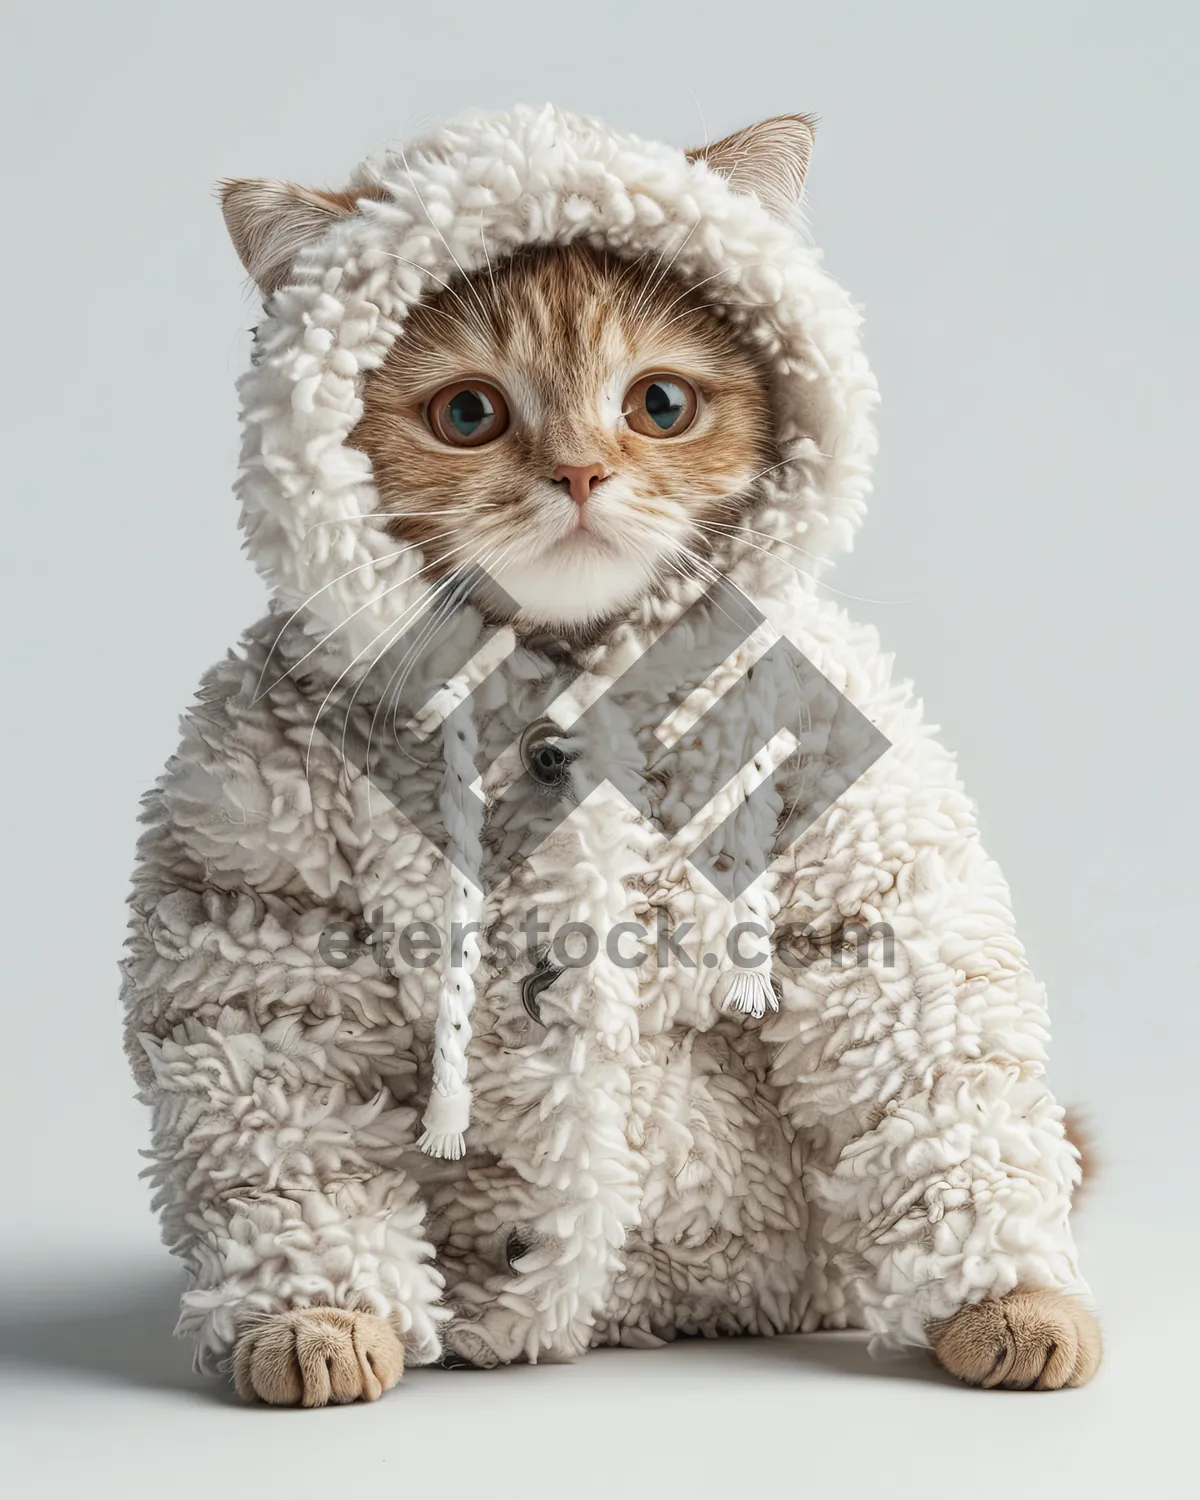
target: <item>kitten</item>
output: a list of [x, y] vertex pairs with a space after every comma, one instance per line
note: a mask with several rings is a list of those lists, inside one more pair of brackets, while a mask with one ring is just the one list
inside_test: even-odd
[[705, 304], [704, 290], [686, 290], [654, 261], [625, 262], [582, 246], [525, 253], [442, 293], [413, 312], [382, 366], [364, 381], [364, 413], [349, 441], [369, 456], [392, 534], [423, 547], [432, 578], [479, 564], [519, 607], [519, 623], [582, 631], [629, 607], [639, 596], [679, 573], [704, 572], [749, 503], [754, 480], [774, 457], [766, 381], [756, 362]]
[[[891, 739], [893, 759], [789, 858], [755, 909], [770, 930], [818, 911], [896, 921], [906, 967], [779, 976], [778, 1008], [760, 1029], [719, 1011], [715, 987], [682, 962], [563, 985], [544, 1025], [525, 988], [546, 972], [489, 952], [468, 963], [386, 978], [365, 948], [343, 969], [321, 945], [332, 924], [361, 938], [365, 919], [500, 925], [532, 900], [616, 934], [653, 908], [738, 933], [682, 869], [681, 849], [642, 849], [618, 791], [574, 804], [580, 825], [484, 908], [399, 814], [380, 825], [344, 753], [309, 760], [324, 682], [281, 662], [276, 612], [212, 673], [145, 816], [126, 970], [127, 1043], [142, 1088], [155, 1105], [153, 1168], [167, 1239], [193, 1270], [181, 1321], [210, 1369], [227, 1358], [246, 1398], [308, 1406], [380, 1396], [410, 1363], [570, 1358], [601, 1341], [645, 1345], [681, 1334], [869, 1326], [893, 1343], [929, 1343], [946, 1369], [972, 1384], [1056, 1388], [1086, 1382], [1100, 1363], [1100, 1330], [1081, 1302], [1066, 1214], [1076, 1161], [1042, 1081], [1043, 1010], [955, 773], [870, 633], [784, 580], [769, 590]], [[281, 607], [305, 600], [307, 640], [354, 625], [361, 638], [398, 621], [413, 565], [447, 588], [482, 566], [526, 626], [585, 637], [663, 605], [740, 566], [776, 507], [782, 547], [848, 545], [867, 482], [873, 392], [850, 303], [783, 227], [797, 213], [812, 136], [803, 116], [767, 121], [682, 157], [552, 109], [451, 126], [412, 156], [387, 154], [343, 194], [241, 179], [220, 189], [229, 231], [270, 309], [244, 393], [243, 526]], [[442, 750], [410, 775], [405, 807], [436, 810], [458, 849], [492, 831], [470, 790], [481, 729], [501, 745], [546, 725], [532, 685], [509, 723], [474, 705], [464, 675], [438, 689]], [[666, 800], [696, 785], [690, 751], [739, 780], [777, 720], [708, 721], [683, 748], [657, 745], [644, 694], [619, 710], [624, 737]], [[599, 684], [622, 673], [617, 651], [571, 644]], [[777, 797], [786, 835], [807, 764], [781, 768]], [[493, 257], [479, 274], [451, 278], [467, 240]], [[555, 661], [534, 645], [516, 655], [556, 691]], [[713, 798], [708, 838], [731, 821]], [[384, 546], [361, 501], [402, 545]], [[750, 848], [734, 825], [728, 852]]]

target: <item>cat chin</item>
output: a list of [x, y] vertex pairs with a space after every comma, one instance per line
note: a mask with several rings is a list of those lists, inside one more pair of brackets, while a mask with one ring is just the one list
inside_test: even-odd
[[495, 574], [495, 582], [517, 607], [519, 621], [533, 626], [579, 629], [611, 618], [638, 600], [656, 577], [656, 558], [599, 553], [584, 557], [552, 555], [506, 567]]

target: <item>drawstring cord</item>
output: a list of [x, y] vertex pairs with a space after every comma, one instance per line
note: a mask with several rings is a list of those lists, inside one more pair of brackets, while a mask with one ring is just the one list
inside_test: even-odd
[[483, 907], [481, 883], [483, 803], [471, 790], [476, 777], [477, 732], [467, 701], [472, 685], [464, 674], [452, 679], [429, 703], [426, 716], [434, 722], [441, 716], [445, 768], [439, 801], [446, 836], [450, 883], [446, 906], [448, 951], [442, 978], [434, 1033], [433, 1083], [422, 1121], [424, 1129], [417, 1146], [429, 1156], [457, 1160], [463, 1156], [471, 1109], [468, 1050], [472, 1036], [470, 1018], [475, 998], [474, 975], [480, 956], [478, 930]]

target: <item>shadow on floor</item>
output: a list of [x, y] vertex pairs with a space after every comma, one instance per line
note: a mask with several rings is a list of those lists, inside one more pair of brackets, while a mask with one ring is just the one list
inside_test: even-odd
[[[191, 1368], [191, 1348], [173, 1335], [184, 1280], [165, 1268], [148, 1274], [73, 1287], [50, 1304], [23, 1309], [8, 1304], [0, 1312], [0, 1364], [11, 1370], [39, 1369], [145, 1389], [181, 1391], [223, 1403], [237, 1403], [230, 1382], [196, 1374]], [[711, 1375], [711, 1363], [719, 1360], [724, 1377], [740, 1374], [752, 1377], [789, 1368], [836, 1379], [896, 1379], [956, 1385], [921, 1352], [902, 1358], [872, 1358], [865, 1335], [853, 1333], [820, 1333], [777, 1338], [681, 1339], [633, 1361], [637, 1373], [647, 1375], [659, 1359], [681, 1380]], [[589, 1358], [631, 1360], [631, 1350], [596, 1350]], [[459, 1371], [436, 1371], [439, 1377], [454, 1378]]]
[[224, 1399], [226, 1384], [192, 1372], [190, 1347], [173, 1336], [184, 1280], [166, 1268], [156, 1273], [126, 1280], [109, 1280], [71, 1288], [52, 1303], [37, 1302], [26, 1311], [8, 1300], [0, 1314], [0, 1364], [11, 1370], [25, 1367], [99, 1378], [105, 1382], [146, 1388], [187, 1391], [214, 1399]]
[[887, 1379], [933, 1383], [957, 1388], [960, 1384], [937, 1365], [927, 1351], [915, 1350], [901, 1355], [889, 1354], [874, 1356], [869, 1352], [869, 1336], [858, 1332], [822, 1332], [785, 1338], [737, 1340], [738, 1346], [761, 1366], [771, 1359], [820, 1374], [874, 1380]]
[[[649, 1361], [660, 1359], [671, 1366], [672, 1377], [685, 1379], [694, 1374], [702, 1379], [712, 1373], [710, 1363], [720, 1362], [723, 1378], [774, 1376], [789, 1371], [839, 1379], [916, 1381], [960, 1388], [958, 1382], [937, 1366], [927, 1352], [919, 1349], [902, 1355], [873, 1356], [869, 1351], [869, 1335], [858, 1331], [828, 1332], [767, 1338], [745, 1337], [711, 1339], [684, 1337], [644, 1356]], [[626, 1351], [595, 1351], [609, 1357], [628, 1356]]]

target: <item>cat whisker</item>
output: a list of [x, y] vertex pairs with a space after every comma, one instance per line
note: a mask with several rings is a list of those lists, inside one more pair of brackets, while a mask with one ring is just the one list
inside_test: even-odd
[[481, 208], [479, 220], [479, 230], [480, 240], [490, 285], [494, 295], [496, 291], [496, 286], [493, 269], [484, 233], [483, 212]]
[[[443, 621], [456, 605], [455, 590], [452, 586], [423, 627], [421, 632], [397, 665], [384, 688], [385, 694], [389, 692], [397, 673], [402, 674], [392, 697], [393, 705], [392, 711], [393, 723], [399, 708], [399, 698], [418, 659], [428, 642], [434, 638]], [[455, 585], [474, 568], [485, 568], [494, 555], [494, 550], [480, 559], [478, 555], [455, 566], [444, 581]]]
[[471, 516], [477, 513], [477, 508], [469, 505], [455, 507], [447, 506], [431, 511], [415, 511], [406, 509], [391, 511], [378, 511], [365, 518], [384, 522], [403, 521], [410, 519], [443, 519], [448, 517]]
[[[775, 536], [752, 527], [745, 523], [724, 523], [705, 520], [702, 524], [707, 528], [727, 531], [732, 536], [743, 533], [759, 537], [769, 544], [781, 545], [798, 552], [818, 564], [825, 560], [819, 554], [813, 553], [787, 538]], [[896, 600], [894, 601], [868, 601], [878, 603], [909, 603], [913, 600]]]
[[[412, 668], [427, 643], [433, 639], [454, 603], [454, 590], [469, 565], [469, 561], [452, 569], [434, 588], [433, 597], [441, 596], [423, 624], [417, 636], [401, 659], [394, 667], [380, 690], [379, 700], [373, 713], [367, 739], [367, 760], [370, 765], [370, 754], [379, 713], [390, 700], [391, 705], [389, 716], [395, 725], [400, 706], [400, 699]], [[378, 653], [364, 679], [369, 676], [391, 647], [391, 642]], [[394, 729], [393, 739], [404, 754], [398, 734]], [[393, 693], [392, 686], [399, 675], [400, 679]], [[368, 790], [368, 806], [370, 806], [370, 784]]]
[[645, 326], [646, 314], [654, 294], [667, 276], [699, 225], [701, 221], [698, 217], [693, 223], [665, 266], [659, 270], [666, 252], [666, 248], [661, 252], [646, 284], [630, 311], [630, 320], [635, 330]]
[[742, 534], [760, 537], [767, 543], [785, 546], [800, 553], [816, 564], [824, 561], [819, 555], [808, 551], [798, 544], [781, 537], [776, 537], [752, 527], [745, 523], [728, 523], [705, 520], [692, 524], [701, 525], [707, 530], [717, 530], [725, 532], [732, 538]]
[[710, 140], [704, 114], [697, 96], [689, 85], [685, 86], [696, 107], [700, 119], [701, 127], [704, 138], [704, 150], [707, 150]]
[[[443, 579], [438, 581], [423, 598], [437, 601], [430, 618], [425, 621], [417, 639], [392, 671], [382, 689], [368, 728], [364, 770], [367, 776], [367, 805], [368, 819], [372, 834], [376, 832], [373, 813], [374, 778], [370, 775], [372, 746], [379, 713], [392, 695], [392, 715], [398, 712], [400, 694], [407, 679], [406, 673], [395, 694], [391, 695], [391, 685], [408, 660], [415, 661], [417, 652], [440, 626], [447, 600], [452, 601], [461, 568], [455, 568]], [[343, 722], [341, 752], [343, 763], [346, 758], [345, 738], [351, 711], [360, 689], [396, 641], [394, 633], [377, 654], [352, 691]], [[394, 734], [396, 745], [411, 763], [417, 764], [416, 759], [407, 752], [400, 743], [398, 734]]]
[[[696, 581], [702, 583], [733, 583], [729, 579], [710, 563], [700, 557], [681, 543], [677, 553], [691, 564], [693, 570], [690, 576]], [[717, 603], [717, 607], [729, 623], [736, 626], [740, 624], [723, 606]], [[737, 589], [745, 598], [744, 591]]]
[[378, 521], [383, 522], [410, 517], [440, 517], [472, 514], [470, 506], [451, 507], [447, 506], [435, 511], [425, 512], [407, 511], [377, 511], [339, 517], [324, 518], [314, 522], [305, 530], [305, 537], [317, 527], [370, 521]]
[[700, 531], [714, 531], [721, 540], [732, 542], [740, 539], [750, 548], [774, 559], [815, 584], [820, 582], [816, 574], [809, 572], [798, 565], [790, 562], [785, 557], [780, 557], [772, 550], [750, 540], [743, 534], [739, 537], [736, 533], [730, 534], [722, 528], [718, 530], [718, 523], [711, 523], [694, 519], [692, 524]]
[[403, 146], [400, 146], [400, 156], [414, 194], [431, 226], [438, 235], [456, 267], [475, 299], [482, 317], [481, 329], [486, 331], [489, 321], [487, 310], [476, 288], [460, 262], [446, 237], [430, 213], [409, 166]]
[[[747, 477], [738, 489], [712, 498], [717, 503], [763, 497], [752, 497], [747, 494], [749, 487], [767, 475], [790, 464], [803, 461], [811, 456], [807, 452], [792, 455], [766, 467]], [[656, 494], [655, 499], [667, 501], [695, 501], [702, 498], [692, 492], [684, 492]], [[821, 457], [829, 457], [818, 450]]]
[[[294, 663], [263, 692], [261, 688], [262, 679], [271, 656], [286, 630], [317, 596], [326, 589], [368, 566], [391, 560], [425, 544], [414, 542], [403, 547], [381, 559], [369, 559], [355, 566], [313, 593], [289, 618], [278, 634], [260, 674], [253, 703], [257, 703], [263, 696], [272, 691], [300, 666], [321, 649], [351, 620], [370, 606], [378, 596], [372, 596], [342, 620], [302, 657]], [[400, 580], [384, 593], [390, 593], [406, 580]], [[452, 531], [448, 530], [440, 535], [452, 535]]]
[[[805, 461], [811, 457], [810, 453], [804, 452], [791, 455], [773, 464], [766, 467], [750, 477], [746, 484], [752, 483], [781, 468], [793, 463]], [[827, 459], [831, 457], [817, 448], [814, 441], [813, 447], [819, 456]]]
[[[438, 583], [429, 588], [403, 611], [398, 619], [388, 623], [346, 664], [325, 695], [314, 719], [307, 746], [305, 760], [305, 780], [309, 781], [312, 752], [320, 722], [330, 701], [338, 687], [354, 667], [381, 638], [401, 629], [408, 620], [442, 584]], [[362, 680], [356, 687], [346, 708], [347, 718]], [[381, 601], [401, 585], [397, 584], [380, 596]], [[375, 656], [377, 661], [382, 651]]]
[[[305, 756], [305, 780], [309, 781], [312, 751], [319, 725], [331, 699], [344, 678], [350, 673], [356, 664], [377, 641], [390, 631], [397, 628], [409, 611], [405, 610], [399, 621], [393, 621], [383, 628], [363, 647], [346, 664], [330, 686], [320, 704], [313, 720]], [[379, 602], [400, 586], [399, 582], [373, 602]], [[428, 589], [415, 604], [419, 604], [428, 594]]]
[[671, 327], [674, 323], [686, 320], [701, 311], [716, 308], [720, 308], [725, 305], [716, 301], [692, 305], [683, 312], [657, 325], [663, 329]]
[[436, 283], [459, 303], [469, 323], [477, 327], [485, 337], [490, 331], [486, 325], [481, 323], [479, 316], [460, 295], [454, 286], [417, 262], [394, 252], [383, 252], [387, 257], [412, 267]]
[[[441, 586], [435, 584], [409, 605], [402, 613], [398, 621], [394, 621], [383, 627], [345, 666], [327, 692], [313, 722], [313, 728], [309, 738], [305, 762], [305, 776], [307, 781], [315, 735], [321, 719], [332, 696], [341, 682], [371, 647], [390, 631], [401, 628], [407, 620], [430, 596], [433, 589]], [[402, 579], [384, 591], [381, 595], [374, 596], [353, 613], [356, 615], [369, 605], [381, 602], [410, 580]], [[450, 556], [470, 543], [464, 543], [459, 547], [451, 549], [445, 556]], [[352, 706], [357, 688], [348, 707]], [[354, 616], [347, 616], [347, 621]]]
[[[914, 600], [896, 600], [876, 599], [857, 595], [841, 589], [778, 554], [773, 550], [751, 541], [744, 536], [745, 528], [733, 528], [733, 534], [726, 538], [731, 541], [737, 539], [737, 532], [741, 530], [745, 545], [773, 559], [813, 583], [840, 597], [854, 602], [885, 607], [898, 604], [912, 603]], [[716, 529], [718, 523], [709, 523], [693, 519], [692, 525], [701, 530]], [[768, 538], [772, 543], [788, 546], [795, 546], [779, 538]], [[811, 554], [805, 553], [815, 561], [822, 561]], [[754, 535], [769, 535], [755, 531]]]
[[680, 302], [694, 294], [699, 288], [736, 270], [758, 269], [758, 262], [753, 265], [739, 268], [733, 266], [725, 267], [709, 276], [685, 286], [666, 306], [663, 310], [664, 314], [669, 312]]
[[[443, 582], [448, 586], [443, 599], [439, 602], [435, 613], [423, 628], [422, 632], [393, 670], [383, 688], [369, 727], [367, 743], [367, 761], [370, 765], [370, 754], [380, 709], [390, 700], [391, 706], [388, 716], [391, 726], [391, 739], [397, 750], [414, 765], [418, 763], [402, 744], [398, 720], [401, 696], [418, 655], [437, 632], [456, 604], [455, 591], [460, 580], [475, 568], [486, 569], [493, 564], [498, 548], [493, 548], [480, 557], [469, 558], [455, 567]], [[374, 832], [372, 801], [373, 783], [368, 779], [367, 798], [368, 817]], [[398, 674], [402, 674], [394, 690], [392, 686]], [[378, 661], [389, 647], [377, 656]]]
[[[274, 653], [285, 633], [294, 622], [320, 594], [347, 578], [367, 567], [388, 562], [408, 551], [412, 548], [405, 546], [380, 558], [369, 558], [342, 573], [312, 593], [307, 598], [288, 618], [277, 634], [264, 662], [256, 684], [255, 695], [251, 701], [253, 705], [260, 700], [262, 681]], [[282, 676], [272, 687], [276, 686], [283, 680]]]

